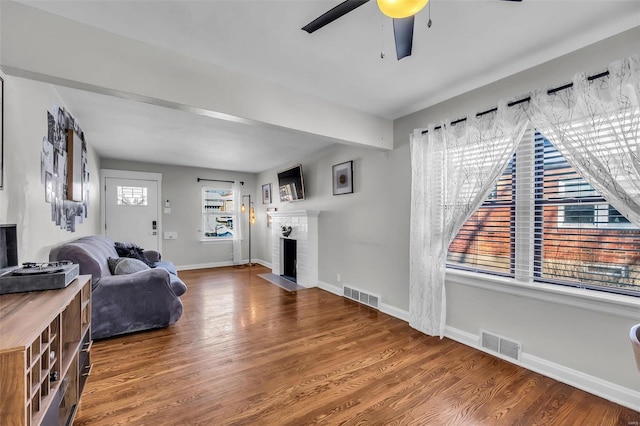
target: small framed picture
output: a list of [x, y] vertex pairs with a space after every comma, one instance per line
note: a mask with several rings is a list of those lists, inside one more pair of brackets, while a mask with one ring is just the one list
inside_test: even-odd
[[332, 174], [333, 178], [333, 195], [339, 195], [353, 193], [353, 161], [348, 161], [333, 166]]
[[263, 204], [271, 204], [272, 200], [272, 198], [271, 183], [266, 184], [262, 185]]

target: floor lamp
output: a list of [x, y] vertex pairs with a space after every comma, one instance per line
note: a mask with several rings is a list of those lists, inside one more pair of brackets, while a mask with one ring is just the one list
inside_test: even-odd
[[242, 195], [242, 199], [243, 201], [241, 205], [241, 212], [244, 213], [246, 209], [244, 202], [244, 198], [248, 198], [249, 212], [248, 234], [249, 254], [249, 262], [246, 266], [253, 266], [252, 260], [251, 233], [251, 228], [254, 223], [255, 225], [255, 211], [253, 203], [251, 200], [251, 194]]

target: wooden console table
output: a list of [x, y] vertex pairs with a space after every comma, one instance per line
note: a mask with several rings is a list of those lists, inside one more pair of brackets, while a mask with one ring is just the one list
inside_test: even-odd
[[90, 357], [91, 341], [91, 275], [81, 275], [64, 289], [0, 295], [0, 389], [2, 393], [0, 400], [0, 423], [4, 425], [62, 425], [71, 424], [75, 415], [83, 388], [91, 368]]

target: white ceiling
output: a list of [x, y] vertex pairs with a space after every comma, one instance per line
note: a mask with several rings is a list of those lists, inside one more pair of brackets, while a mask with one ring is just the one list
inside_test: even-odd
[[[495, 0], [431, 0], [432, 28], [427, 28], [428, 8], [417, 14], [412, 57], [396, 61], [391, 20], [382, 16], [373, 0], [310, 36], [300, 28], [341, 1], [288, 0], [175, 1], [131, 0], [36, 1], [24, 0], [26, 4], [111, 32], [167, 49], [378, 116], [394, 119], [521, 71], [636, 26], [640, 25], [640, 2], [636, 0], [585, 1], [581, 0], [524, 0], [520, 3]], [[149, 161], [253, 172], [275, 167], [323, 148], [332, 142], [304, 134], [268, 127], [230, 122], [166, 108], [59, 87], [60, 94], [81, 124], [90, 141], [103, 157], [143, 159]], [[123, 139], [140, 141], [135, 147]]]

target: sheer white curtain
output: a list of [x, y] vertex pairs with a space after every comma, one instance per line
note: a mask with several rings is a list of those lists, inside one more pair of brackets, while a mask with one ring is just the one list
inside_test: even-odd
[[237, 265], [243, 262], [242, 250], [242, 231], [241, 233], [242, 226], [241, 215], [242, 193], [242, 185], [239, 181], [235, 181], [232, 185], [233, 197], [234, 226], [233, 239], [233, 263]]
[[585, 74], [577, 74], [573, 81], [573, 88], [559, 91], [550, 95], [542, 91], [533, 94], [528, 111], [532, 124], [549, 139], [579, 173], [621, 213], [636, 225], [640, 225], [640, 135], [639, 131], [640, 117], [640, 54], [611, 64], [608, 68], [609, 76], [589, 81]]
[[443, 336], [446, 316], [445, 269], [448, 248], [460, 228], [484, 200], [500, 176], [526, 130], [527, 121], [520, 107], [509, 108], [502, 102], [496, 112], [477, 117], [469, 117], [466, 121], [453, 126], [445, 125], [439, 130], [430, 129], [426, 135], [416, 130], [411, 140], [412, 181], [411, 200], [410, 259], [410, 325], [426, 334]]

